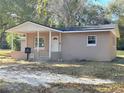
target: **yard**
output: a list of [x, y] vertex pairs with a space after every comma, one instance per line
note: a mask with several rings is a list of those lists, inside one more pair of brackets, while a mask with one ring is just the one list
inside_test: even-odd
[[29, 62], [22, 60], [18, 61], [9, 57], [9, 53], [12, 51], [5, 51], [1, 50], [0, 53], [0, 93], [124, 93], [124, 51], [118, 51], [117, 54], [117, 58], [111, 62], [91, 62], [87, 61], [71, 62], [42, 62], [38, 63], [34, 62]]

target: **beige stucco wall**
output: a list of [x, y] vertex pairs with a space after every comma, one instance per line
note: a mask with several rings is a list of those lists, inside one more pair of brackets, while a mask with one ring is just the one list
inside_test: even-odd
[[116, 52], [117, 48], [117, 40], [115, 35], [111, 33], [110, 34], [110, 49], [111, 55], [111, 59], [114, 59], [116, 56], [116, 54], [117, 50]]
[[[77, 59], [81, 60], [85, 59], [88, 60], [105, 61], [111, 61], [116, 55], [115, 56], [116, 51], [116, 48], [113, 48], [112, 41], [112, 36], [113, 36], [111, 32], [93, 32], [91, 33], [64, 33], [62, 35], [62, 58], [65, 60], [72, 60]], [[96, 35], [97, 37], [97, 45], [95, 46], [87, 46], [87, 36], [90, 35]]]
[[[94, 32], [90, 33], [62, 33], [62, 38], [61, 36], [62, 42], [60, 42], [62, 51], [60, 54], [60, 50], [58, 53], [52, 53], [51, 57], [53, 59], [62, 58], [60, 57], [61, 55], [63, 60], [73, 60], [77, 59], [81, 60], [85, 59], [87, 60], [104, 61], [110, 61], [116, 57], [116, 43], [114, 47], [113, 43], [114, 37], [116, 41], [116, 37], [110, 32]], [[28, 33], [27, 36], [27, 46], [32, 48], [32, 52], [34, 53], [34, 58], [36, 58], [42, 56], [48, 56], [49, 54], [49, 32], [42, 32], [44, 33], [40, 33], [40, 36], [45, 38], [45, 49], [39, 51], [39, 53], [37, 53], [37, 52], [34, 45], [35, 41], [35, 37], [37, 36], [37, 33]], [[87, 46], [87, 36], [90, 35], [96, 35], [97, 37], [97, 45], [95, 46]], [[59, 33], [55, 32], [52, 32], [52, 36], [59, 36]]]

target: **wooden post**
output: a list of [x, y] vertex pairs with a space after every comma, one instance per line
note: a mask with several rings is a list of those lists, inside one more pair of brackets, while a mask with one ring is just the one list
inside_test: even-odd
[[49, 31], [49, 60], [51, 57], [51, 31]]

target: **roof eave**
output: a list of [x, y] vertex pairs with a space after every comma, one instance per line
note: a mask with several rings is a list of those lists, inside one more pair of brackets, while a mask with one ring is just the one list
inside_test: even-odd
[[107, 30], [92, 30], [80, 31], [64, 31], [61, 33], [79, 33], [79, 32], [83, 33], [86, 32], [84, 33], [89, 32], [108, 32], [113, 30], [114, 29], [111, 29]]
[[[21, 24], [17, 26], [11, 28], [7, 30], [6, 31], [6, 32], [13, 33], [25, 33], [38, 32], [38, 31], [41, 32], [56, 31], [54, 32], [62, 32], [62, 31], [48, 27], [35, 23], [33, 23], [29, 21], [26, 22]], [[18, 29], [19, 26], [26, 25], [24, 24], [29, 24], [34, 25], [35, 28], [38, 27], [38, 29], [35, 29], [27, 31], [22, 30], [23, 28], [19, 30]]]

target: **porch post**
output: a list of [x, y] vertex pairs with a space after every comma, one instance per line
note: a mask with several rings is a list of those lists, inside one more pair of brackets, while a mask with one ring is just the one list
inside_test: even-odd
[[12, 32], [11, 37], [11, 50], [14, 50], [14, 41], [13, 43], [14, 36]]
[[37, 52], [39, 52], [39, 30], [37, 33]]
[[51, 31], [49, 31], [49, 60], [51, 57]]

